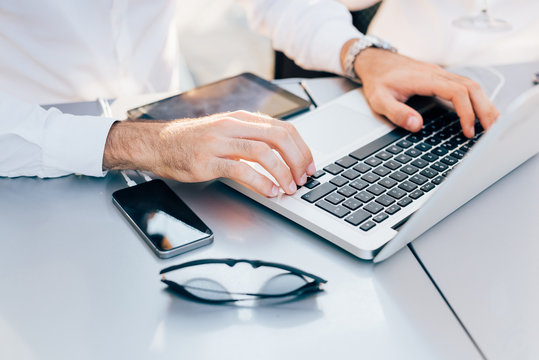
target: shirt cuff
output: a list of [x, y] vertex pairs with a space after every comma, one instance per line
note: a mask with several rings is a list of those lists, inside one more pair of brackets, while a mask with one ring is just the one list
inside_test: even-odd
[[71, 173], [100, 177], [106, 175], [102, 167], [103, 157], [106, 140], [111, 126], [117, 120], [109, 118], [92, 116], [78, 116], [62, 113], [54, 108], [47, 111], [47, 117], [45, 123], [42, 159], [43, 168], [42, 175], [46, 177], [52, 177], [65, 175]]
[[364, 35], [356, 29], [351, 23], [340, 20], [335, 20], [325, 23], [316, 33], [313, 40], [313, 45], [310, 49], [311, 53], [309, 59], [316, 59], [316, 64], [312, 64], [315, 68], [331, 72], [340, 75], [345, 75], [341, 66], [340, 57], [341, 49], [348, 40], [355, 38], [359, 38]]

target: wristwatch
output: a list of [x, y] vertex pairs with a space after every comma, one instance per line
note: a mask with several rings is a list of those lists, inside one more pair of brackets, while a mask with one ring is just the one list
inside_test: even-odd
[[365, 49], [371, 47], [379, 48], [393, 52], [398, 51], [391, 44], [386, 41], [375, 36], [369, 35], [364, 35], [353, 43], [349, 48], [344, 58], [344, 64], [345, 76], [357, 82], [361, 82], [354, 70], [354, 62], [357, 56]]

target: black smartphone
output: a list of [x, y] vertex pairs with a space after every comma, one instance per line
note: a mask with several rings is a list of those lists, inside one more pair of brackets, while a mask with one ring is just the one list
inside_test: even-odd
[[210, 229], [168, 186], [163, 180], [153, 180], [135, 186], [119, 190], [112, 194], [113, 202], [134, 227], [157, 256], [161, 258], [169, 258], [200, 247], [213, 242], [213, 233]]
[[251, 73], [244, 73], [239, 75], [208, 84], [171, 97], [127, 111], [129, 119], [140, 119], [169, 120], [183, 118], [196, 118], [229, 111], [241, 110], [264, 113], [275, 118], [284, 119], [309, 109], [311, 103]]

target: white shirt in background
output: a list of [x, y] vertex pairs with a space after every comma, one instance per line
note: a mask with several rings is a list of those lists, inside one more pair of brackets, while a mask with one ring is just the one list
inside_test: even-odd
[[[0, 111], [0, 176], [30, 176], [53, 177], [76, 173], [94, 176], [103, 176], [102, 157], [107, 134], [114, 120], [102, 117], [76, 116], [64, 114], [56, 110], [45, 111], [36, 104], [88, 100], [94, 100], [98, 97], [109, 98], [149, 92], [180, 91], [182, 82], [191, 80], [181, 78], [181, 60], [175, 21], [177, 11], [181, 11], [181, 1], [163, 0], [39, 0], [0, 1]], [[306, 67], [340, 73], [339, 52], [345, 41], [360, 35], [351, 24], [351, 18], [345, 7], [332, 0], [245, 0], [254, 27], [271, 37], [276, 48], [283, 51]]]

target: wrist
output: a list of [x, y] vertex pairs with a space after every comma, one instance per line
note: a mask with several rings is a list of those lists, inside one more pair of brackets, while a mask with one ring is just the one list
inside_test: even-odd
[[[396, 49], [387, 42], [374, 36], [369, 35], [365, 35], [359, 38], [354, 38], [347, 41], [341, 49], [340, 57], [341, 65], [344, 75], [353, 80], [360, 81], [360, 83], [362, 78], [357, 70], [363, 68], [360, 61], [358, 67], [358, 59], [365, 59], [367, 56], [361, 56], [367, 53], [376, 53], [382, 51], [396, 52]], [[371, 51], [374, 49], [380, 49], [380, 51]]]
[[106, 140], [103, 158], [103, 170], [110, 170], [134, 169], [151, 171], [157, 158], [155, 155], [160, 137], [159, 134], [164, 124], [154, 123], [130, 121], [117, 121], [111, 127]]

